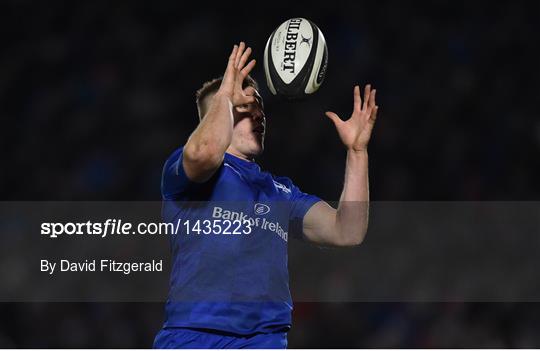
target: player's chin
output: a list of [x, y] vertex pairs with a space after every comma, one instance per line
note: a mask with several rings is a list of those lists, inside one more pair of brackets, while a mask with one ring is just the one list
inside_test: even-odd
[[262, 154], [264, 150], [264, 144], [262, 141], [261, 143], [257, 145], [254, 149], [254, 154], [256, 154], [258, 156]]
[[264, 136], [260, 137], [255, 137], [252, 146], [252, 150], [254, 155], [258, 155], [257, 156], [262, 154], [264, 150]]

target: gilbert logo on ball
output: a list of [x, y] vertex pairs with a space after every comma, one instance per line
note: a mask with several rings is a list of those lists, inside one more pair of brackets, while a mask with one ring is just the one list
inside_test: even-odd
[[327, 67], [328, 57], [328, 52], [325, 39], [319, 28], [312, 22], [303, 18], [293, 18], [282, 23], [270, 36], [265, 47], [264, 58], [264, 66], [268, 87], [272, 94], [281, 96], [291, 99], [301, 98], [313, 93], [318, 90], [324, 79]]

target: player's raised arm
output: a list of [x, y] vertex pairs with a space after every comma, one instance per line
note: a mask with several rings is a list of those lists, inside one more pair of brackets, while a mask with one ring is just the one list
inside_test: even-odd
[[364, 92], [364, 100], [362, 104], [359, 86], [354, 86], [354, 102], [352, 115], [347, 121], [343, 121], [338, 115], [332, 112], [325, 113], [334, 123], [340, 138], [347, 149], [347, 156], [344, 185], [337, 211], [323, 201], [314, 205], [305, 215], [303, 225], [304, 233], [308, 240], [321, 245], [344, 246], [359, 245], [366, 235], [368, 224], [369, 191], [368, 172], [368, 156], [367, 149], [373, 127], [377, 116], [378, 108], [375, 101], [376, 91], [367, 85]]
[[206, 114], [202, 117], [201, 122], [189, 138], [184, 148], [183, 155], [183, 166], [187, 176], [194, 182], [205, 182], [212, 176], [222, 163], [225, 153], [231, 142], [234, 124], [233, 107], [255, 102], [255, 97], [246, 95], [242, 88], [243, 82], [255, 65], [255, 59], [246, 64], [251, 53], [251, 48], [246, 48], [242, 41], [239, 46], [235, 45], [229, 58], [226, 70], [220, 88], [213, 96], [209, 102]]

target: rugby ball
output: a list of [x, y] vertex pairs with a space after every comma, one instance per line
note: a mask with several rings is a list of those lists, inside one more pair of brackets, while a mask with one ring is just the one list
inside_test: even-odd
[[325, 39], [320, 29], [310, 20], [303, 18], [292, 18], [282, 23], [270, 36], [266, 44], [264, 55], [264, 66], [267, 84], [271, 94], [291, 99], [296, 99], [308, 96], [318, 90], [324, 80], [327, 68], [328, 58], [328, 52]]

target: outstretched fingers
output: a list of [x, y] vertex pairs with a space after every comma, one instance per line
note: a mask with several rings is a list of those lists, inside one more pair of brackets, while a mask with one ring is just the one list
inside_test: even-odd
[[234, 65], [236, 58], [238, 50], [238, 46], [234, 44], [231, 54], [230, 54], [226, 70], [224, 76], [223, 81], [227, 83], [235, 82], [234, 81]]
[[256, 61], [257, 60], [253, 59], [239, 72], [241, 72], [241, 76], [243, 80], [252, 70], [255, 67]]
[[239, 44], [235, 59], [234, 63], [234, 67], [237, 68], [239, 65], [239, 63], [244, 53], [245, 48], [245, 44], [243, 41]]
[[369, 107], [373, 109], [374, 108], [376, 107], [376, 89], [372, 89], [374, 90], [372, 91], [369, 99], [369, 104], [368, 102]]
[[252, 50], [249, 46], [243, 53], [241, 56], [237, 66], [235, 67], [239, 70], [242, 70], [252, 52]]
[[379, 107], [376, 103], [376, 90], [373, 90], [373, 91], [370, 97], [369, 107], [370, 109], [369, 121], [373, 124], [374, 124], [377, 118], [378, 109]]
[[375, 106], [372, 110], [368, 121], [372, 128], [375, 123], [377, 118], [377, 115], [379, 107], [377, 106]]
[[241, 42], [238, 48], [234, 62], [234, 66], [235, 70], [240, 73], [236, 77], [237, 83], [242, 84], [247, 75], [251, 72], [254, 67], [256, 63], [256, 60], [252, 60], [246, 65], [251, 54], [253, 50], [249, 47], [245, 48], [245, 43]]
[[330, 111], [325, 112], [325, 114], [328, 118], [332, 120], [332, 121], [336, 126], [341, 123], [343, 122], [339, 116], [335, 113]]
[[233, 49], [229, 57], [229, 64], [227, 65], [233, 66], [237, 55], [238, 50], [238, 46], [234, 44]]
[[354, 100], [353, 107], [353, 111], [361, 112], [361, 106], [362, 102], [360, 94], [360, 89], [358, 85], [357, 84], [354, 88], [353, 93], [353, 102]]
[[371, 93], [371, 85], [369, 84], [368, 83], [365, 87], [364, 92], [364, 96], [362, 110], [366, 110], [368, 107], [368, 103]]

